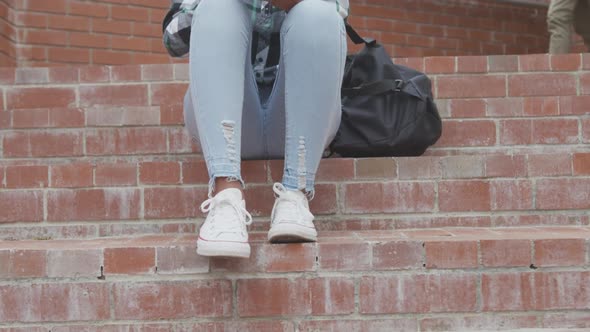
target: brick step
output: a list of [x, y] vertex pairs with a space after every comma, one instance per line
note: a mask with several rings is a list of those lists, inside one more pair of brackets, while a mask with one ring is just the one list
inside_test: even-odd
[[422, 331], [539, 328], [590, 328], [590, 291], [587, 286], [590, 282], [590, 227], [566, 227], [483, 228], [348, 232], [323, 232], [318, 243], [278, 245], [266, 244], [264, 233], [252, 233], [253, 254], [249, 260], [225, 259], [206, 259], [195, 254], [195, 236], [148, 236], [89, 240], [35, 241], [0, 241], [0, 330], [18, 327], [27, 331], [50, 326], [52, 331], [69, 331], [106, 325], [116, 332], [127, 326], [149, 326], [158, 331], [225, 328], [237, 326], [239, 331], [325, 331]]
[[[164, 106], [96, 106], [76, 108], [51, 108], [17, 109], [0, 113], [6, 119], [0, 122], [0, 132], [4, 135], [3, 157], [12, 159], [38, 157], [72, 157], [93, 156], [200, 153], [199, 147], [192, 143], [188, 134], [183, 127], [181, 96], [177, 96]], [[443, 120], [443, 135], [438, 143], [429, 150], [429, 154], [440, 154], [479, 153], [523, 151], [541, 152], [548, 151], [588, 150], [587, 146], [590, 141], [590, 96], [562, 97], [498, 98], [441, 99], [437, 101]], [[186, 91], [184, 86], [175, 88], [179, 91]]]
[[[182, 103], [188, 80], [188, 68], [186, 64], [169, 65], [105, 66], [50, 68], [21, 68], [0, 70], [0, 83], [3, 94], [0, 106], [0, 137], [2, 141], [1, 158], [8, 159], [51, 157], [63, 157], [190, 154], [199, 152], [199, 148], [193, 145], [183, 126]], [[444, 123], [443, 137], [427, 154], [435, 155], [507, 153], [564, 153], [589, 150], [590, 136], [590, 55], [573, 54], [555, 56], [543, 55], [411, 58], [396, 61], [424, 71], [432, 77], [433, 87]]]
[[[133, 155], [142, 156], [201, 155], [201, 148], [192, 141], [187, 131], [181, 126], [149, 126], [133, 127], [122, 127], [94, 128], [20, 129], [0, 130], [0, 134], [3, 139], [2, 158], [6, 160], [15, 160], [45, 158], [57, 158], [80, 159], [86, 157], [119, 157]], [[555, 153], [586, 152], [590, 151], [590, 117], [585, 115], [577, 117], [528, 118], [506, 119], [471, 119], [443, 120], [443, 135], [437, 143], [426, 151], [425, 156], [448, 155], [472, 155], [528, 153]]]
[[[201, 156], [201, 149], [191, 139], [185, 128], [176, 126], [158, 127], [149, 126], [92, 129], [26, 130], [0, 130], [0, 137], [3, 137], [2, 160], [14, 161], [44, 158], [67, 158], [68, 160], [98, 157], [157, 156]], [[462, 120], [444, 121], [443, 128], [444, 133], [439, 142], [426, 151], [425, 156], [509, 154], [528, 154], [586, 152], [590, 152], [590, 120], [583, 118], [582, 119], [534, 120], [524, 119], [501, 121], [499, 125], [493, 120]], [[497, 139], [502, 134], [504, 138]], [[504, 125], [511, 126], [499, 128]]]
[[[319, 168], [316, 196], [310, 205], [317, 218], [318, 229], [339, 230], [417, 228], [459, 226], [586, 225], [590, 223], [590, 152], [556, 155], [507, 155], [353, 159], [326, 159]], [[0, 167], [0, 212], [0, 239], [21, 239], [43, 237], [60, 238], [109, 236], [161, 232], [194, 233], [196, 225], [203, 220], [198, 206], [207, 196], [207, 173], [203, 160], [171, 158], [167, 161], [155, 159], [139, 159], [134, 162], [118, 163], [101, 159], [65, 164], [60, 160], [53, 164], [38, 159], [35, 165], [9, 164]], [[244, 177], [247, 183], [246, 196], [248, 208], [257, 219], [253, 230], [266, 230], [273, 202], [272, 182], [281, 181], [283, 161], [250, 161], [243, 163]]]

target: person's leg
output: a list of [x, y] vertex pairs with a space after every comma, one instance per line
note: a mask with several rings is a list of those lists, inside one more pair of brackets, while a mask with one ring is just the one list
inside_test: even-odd
[[[242, 114], [242, 133], [241, 140], [243, 143], [241, 146], [241, 156], [243, 160], [264, 159], [266, 156], [264, 148], [263, 129], [263, 113], [251, 63], [249, 61], [246, 66], [244, 93], [244, 102]], [[200, 136], [197, 127], [195, 112], [192, 102], [191, 93], [189, 88], [184, 99], [184, 113], [185, 125], [190, 135], [195, 142], [200, 145]], [[230, 188], [242, 189], [242, 184], [237, 181], [229, 181], [230, 179], [226, 177], [216, 177], [213, 185], [211, 194]]]
[[273, 188], [277, 197], [271, 218], [272, 223], [269, 238], [270, 242], [315, 241], [317, 236], [313, 223], [313, 216], [309, 210], [308, 197], [313, 197], [314, 192], [315, 176], [324, 151], [335, 135], [339, 127], [341, 115], [341, 87], [346, 56], [346, 34], [343, 19], [338, 13], [335, 3], [319, 0], [304, 0], [289, 12], [281, 30], [281, 40], [282, 54], [278, 80], [268, 105], [269, 113], [267, 140], [268, 150], [271, 157], [285, 157], [285, 164], [282, 184], [275, 184]]
[[316, 172], [325, 149], [333, 139], [339, 127], [341, 116], [341, 88], [347, 49], [345, 28], [342, 17], [338, 14], [336, 4], [331, 2], [320, 0], [303, 0], [289, 12], [281, 30], [281, 62], [278, 80], [267, 107], [269, 111], [267, 142], [270, 157], [285, 157], [284, 175], [282, 183], [287, 189], [300, 190], [313, 195]]
[[585, 45], [587, 49], [586, 51], [590, 51], [590, 0], [580, 0], [577, 5], [575, 11], [574, 18], [574, 22], [575, 30], [583, 39]]
[[571, 35], [574, 16], [574, 10], [576, 6], [577, 0], [552, 0], [550, 4], [547, 18], [548, 28], [550, 35], [550, 42], [549, 53], [553, 54], [568, 53], [570, 49], [572, 34]]
[[[241, 146], [241, 156], [243, 160], [250, 160], [267, 158], [264, 145], [263, 130], [263, 119], [264, 115], [257, 86], [255, 79], [251, 62], [247, 62], [245, 67], [245, 77], [244, 96], [242, 116], [242, 133], [241, 140], [243, 143]], [[185, 125], [193, 140], [200, 145], [200, 135], [197, 127], [197, 123], [195, 113], [196, 111], [192, 103], [191, 93], [189, 88], [184, 99], [184, 113]], [[214, 188], [216, 193], [228, 188], [236, 188], [241, 189], [241, 183], [236, 181], [228, 181], [228, 178], [220, 177], [215, 179]]]
[[[207, 165], [210, 178], [210, 192], [212, 196], [216, 184], [240, 187], [242, 183], [240, 171], [242, 116], [245, 91], [245, 69], [249, 58], [252, 26], [251, 14], [242, 2], [234, 0], [202, 0], [194, 13], [190, 44], [190, 96], [193, 107], [195, 126]], [[230, 185], [228, 181], [236, 181]]]
[[[193, 137], [198, 136], [210, 176], [209, 197], [201, 206], [202, 211], [209, 213], [199, 232], [197, 243], [197, 254], [208, 256], [220, 256], [249, 257], [250, 251], [246, 226], [252, 222], [251, 215], [247, 212], [241, 189], [243, 183], [240, 172], [242, 128], [242, 115], [244, 106], [252, 100], [250, 93], [251, 87], [247, 73], [251, 67], [249, 59], [252, 28], [250, 13], [242, 2], [234, 0], [203, 0], [195, 12], [192, 25], [190, 47], [190, 84], [185, 103], [185, 119], [187, 127]], [[260, 117], [252, 117], [254, 121]]]

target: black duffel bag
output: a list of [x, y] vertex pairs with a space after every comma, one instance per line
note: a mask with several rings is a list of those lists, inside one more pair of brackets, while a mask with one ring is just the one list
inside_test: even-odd
[[420, 156], [439, 139], [442, 133], [442, 122], [432, 95], [431, 81], [425, 74], [404, 66], [394, 64], [384, 48], [374, 40], [362, 39], [351, 26], [347, 24], [348, 35], [355, 44], [365, 44], [364, 49], [357, 54], [348, 55], [342, 89], [342, 121], [337, 134], [330, 147], [331, 152], [346, 157]]

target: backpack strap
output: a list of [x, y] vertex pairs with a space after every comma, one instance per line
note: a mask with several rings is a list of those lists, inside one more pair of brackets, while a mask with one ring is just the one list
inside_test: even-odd
[[252, 33], [252, 37], [251, 56], [251, 62], [254, 66], [256, 64], [257, 60], [258, 46], [259, 38], [259, 34], [257, 31], [253, 31]]
[[281, 54], [280, 33], [276, 32], [272, 33], [271, 32], [269, 47], [269, 52], [266, 64], [266, 67], [270, 67], [275, 66], [279, 64]]
[[[270, 36], [270, 42], [268, 46], [269, 50], [265, 60], [265, 66], [266, 68], [278, 65], [279, 63], [281, 52], [280, 37], [280, 33], [272, 33]], [[257, 64], [258, 49], [260, 38], [260, 33], [256, 31], [253, 31], [252, 36], [251, 59], [253, 65]]]
[[169, 10], [164, 18], [162, 22], [162, 32], [164, 32], [175, 14], [180, 11], [181, 5], [181, 3], [174, 3]]

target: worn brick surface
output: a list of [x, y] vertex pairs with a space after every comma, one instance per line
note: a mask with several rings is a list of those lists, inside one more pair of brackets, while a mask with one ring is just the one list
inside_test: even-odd
[[146, 184], [176, 184], [180, 183], [180, 179], [181, 167], [180, 163], [176, 162], [146, 162], [140, 164], [139, 170], [140, 174], [139, 178], [141, 183]]
[[433, 269], [458, 268], [474, 268], [478, 266], [478, 250], [476, 242], [460, 242], [451, 241], [447, 242], [430, 242], [425, 245], [426, 253], [426, 267]]
[[378, 212], [424, 212], [432, 210], [434, 203], [434, 186], [430, 183], [405, 183], [385, 182], [387, 183], [348, 184], [345, 188], [345, 208], [347, 212], [355, 213]]
[[309, 280], [301, 279], [290, 280], [286, 279], [255, 279], [238, 281], [238, 311], [241, 317], [272, 316], [284, 316], [314, 314], [321, 315], [338, 314], [343, 312], [350, 313], [355, 309], [353, 300], [354, 288], [351, 280], [325, 279], [313, 279]]
[[[114, 305], [114, 315], [115, 319], [136, 320], [147, 320], [157, 317], [169, 319], [176, 319], [200, 317], [228, 317], [231, 313], [232, 306], [231, 299], [231, 282], [226, 280], [217, 281], [161, 282], [135, 283], [131, 284], [117, 283], [112, 286]], [[128, 303], [135, 303], [130, 307]]]
[[481, 242], [481, 254], [483, 266], [491, 267], [529, 266], [532, 262], [531, 251], [531, 241], [527, 240], [486, 240]]
[[155, 267], [156, 262], [155, 257], [156, 253], [154, 248], [106, 248], [104, 254], [104, 264], [105, 274], [135, 274], [151, 272]]
[[[590, 187], [590, 180], [586, 179], [569, 179], [550, 179], [538, 181], [536, 191], [537, 189], [537, 208], [545, 210], [548, 209], [562, 209], [566, 208], [581, 209], [586, 209], [590, 208], [590, 191], [586, 190]], [[561, 195], [555, 195], [558, 191]]]
[[542, 319], [542, 327], [547, 328], [590, 328], [590, 314], [587, 312], [574, 312], [570, 313], [546, 313]]
[[395, 178], [397, 175], [397, 169], [395, 160], [389, 159], [380, 158], [378, 159], [367, 159], [357, 160], [356, 165], [356, 178], [386, 178]]
[[586, 241], [582, 239], [558, 240], [544, 239], [546, 240], [538, 240], [534, 242], [535, 246], [535, 264], [538, 266], [574, 266], [583, 265], [586, 261], [586, 250], [587, 246]]
[[320, 269], [327, 270], [363, 270], [369, 268], [370, 264], [369, 258], [370, 252], [369, 244], [360, 242], [356, 243], [342, 243], [336, 242], [334, 243], [320, 243], [318, 249], [319, 265]]
[[140, 194], [138, 189], [85, 189], [75, 190], [65, 189], [52, 191], [48, 193], [47, 202], [47, 219], [52, 221], [95, 220], [108, 220], [137, 219], [139, 216], [140, 204]]
[[137, 184], [137, 165], [130, 163], [102, 163], [97, 165], [96, 164], [95, 175], [95, 184], [98, 186], [128, 186]]
[[590, 290], [588, 286], [590, 279], [590, 273], [586, 271], [579, 271], [575, 272], [548, 272], [542, 273], [535, 277], [535, 287], [536, 307], [538, 310], [583, 309], [590, 307]]
[[6, 102], [8, 109], [28, 109], [44, 107], [66, 107], [75, 106], [76, 100], [76, 91], [72, 88], [25, 88], [16, 87], [9, 89], [6, 93]]
[[488, 210], [490, 207], [490, 185], [488, 182], [480, 181], [444, 181], [439, 184], [439, 206], [442, 211], [475, 211]]
[[373, 245], [372, 261], [373, 259], [373, 268], [379, 270], [410, 269], [414, 269], [421, 268], [424, 263], [424, 246], [419, 241], [411, 242], [400, 241], [398, 242], [384, 242]]
[[34, 157], [32, 158], [45, 157], [73, 157], [82, 156], [83, 152], [83, 136], [81, 132], [77, 131], [53, 132], [33, 131], [29, 132], [25, 131], [19, 131], [15, 132], [9, 132], [4, 136], [3, 143], [3, 157], [21, 158]]
[[537, 327], [536, 320], [537, 322], [536, 316], [532, 315], [516, 316], [503, 315], [501, 316], [485, 316], [480, 316], [451, 317], [433, 318], [425, 318], [420, 321], [420, 325], [421, 331], [448, 331], [473, 330], [473, 331], [482, 330], [522, 329], [529, 328], [533, 328]]
[[101, 275], [101, 268], [103, 252], [99, 249], [87, 250], [78, 249], [76, 250], [56, 250], [48, 251], [47, 256], [47, 275], [54, 278], [61, 277], [97, 277]]
[[531, 181], [521, 180], [496, 180], [491, 182], [490, 191], [493, 210], [528, 210], [533, 209], [533, 184]]
[[48, 186], [48, 166], [38, 166], [32, 165], [30, 166], [8, 166], [6, 169], [6, 188], [40, 188]]
[[444, 312], [462, 311], [467, 312], [476, 310], [476, 280], [474, 276], [464, 275], [414, 275], [410, 276], [378, 277], [363, 277], [360, 286], [360, 312], [364, 314], [403, 313]]
[[2, 250], [0, 253], [0, 275], [3, 278], [21, 278], [42, 277], [46, 275], [46, 252], [43, 250]]
[[[0, 316], [3, 322], [33, 322], [66, 321], [101, 320], [109, 318], [109, 292], [106, 284], [86, 283], [58, 284], [10, 285], [0, 286]], [[37, 304], [32, 311], [31, 303]]]
[[54, 165], [50, 167], [51, 177], [51, 187], [64, 188], [89, 187], [93, 186], [93, 179], [94, 165], [87, 163], [69, 163], [71, 164], [59, 165]]
[[44, 219], [43, 208], [43, 193], [39, 191], [22, 190], [12, 191], [6, 191], [0, 190], [0, 211], [3, 211], [0, 215], [0, 222], [2, 223], [36, 221], [40, 221]]
[[533, 275], [530, 273], [515, 273], [502, 273], [484, 274], [482, 277], [482, 298], [483, 310], [488, 311], [523, 311], [530, 310], [535, 308], [534, 297], [534, 293]]
[[408, 318], [408, 319], [360, 320], [316, 320], [302, 321], [299, 325], [299, 331], [311, 332], [314, 331], [359, 331], [363, 332], [378, 331], [413, 331], [417, 330], [418, 323], [413, 319]]

